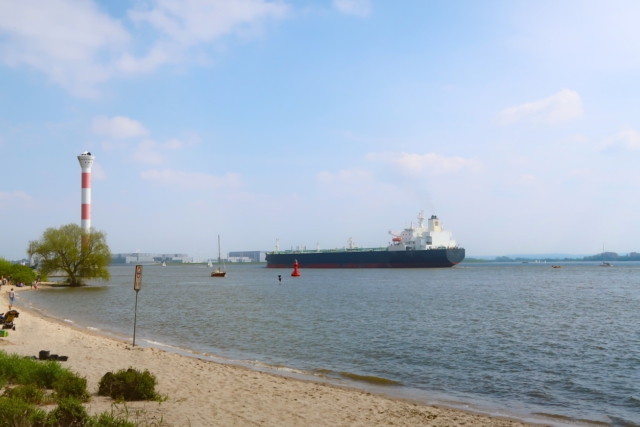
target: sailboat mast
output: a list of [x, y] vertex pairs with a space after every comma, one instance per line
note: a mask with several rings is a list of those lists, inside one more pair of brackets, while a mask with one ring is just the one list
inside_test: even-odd
[[220, 239], [220, 235], [218, 235], [218, 250], [219, 248], [218, 255], [218, 269], [220, 272], [221, 258]]

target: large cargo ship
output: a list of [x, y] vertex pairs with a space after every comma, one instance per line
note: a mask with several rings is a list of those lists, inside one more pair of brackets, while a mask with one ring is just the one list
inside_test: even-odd
[[425, 223], [424, 212], [419, 212], [417, 226], [412, 225], [399, 232], [388, 231], [393, 236], [391, 244], [386, 247], [372, 248], [357, 248], [351, 238], [347, 247], [341, 249], [325, 250], [319, 249], [319, 245], [315, 250], [308, 250], [304, 247], [299, 247], [295, 250], [280, 251], [277, 243], [275, 251], [266, 254], [267, 268], [291, 268], [296, 260], [301, 268], [436, 268], [451, 267], [461, 262], [465, 256], [465, 249], [458, 246], [449, 231], [445, 231], [442, 222], [433, 214]]

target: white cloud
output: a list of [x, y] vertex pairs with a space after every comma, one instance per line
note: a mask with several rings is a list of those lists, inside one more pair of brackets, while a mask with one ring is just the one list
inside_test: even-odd
[[96, 116], [93, 120], [92, 128], [94, 133], [117, 139], [122, 139], [135, 137], [146, 136], [149, 132], [140, 122], [123, 116], [117, 116], [110, 118], [103, 116]]
[[640, 133], [633, 130], [628, 130], [619, 133], [609, 138], [605, 142], [606, 148], [610, 150], [639, 151], [640, 151]]
[[30, 202], [34, 200], [32, 197], [26, 193], [22, 191], [14, 191], [13, 193], [7, 192], [1, 192], [0, 190], [0, 200], [5, 201], [18, 200]]
[[576, 119], [582, 116], [584, 112], [581, 98], [577, 92], [565, 89], [558, 93], [547, 98], [507, 108], [498, 113], [494, 118], [494, 122], [500, 125], [505, 125], [521, 121], [528, 121], [533, 123], [554, 124], [565, 122]]
[[[147, 56], [142, 58], [136, 58], [130, 54], [124, 55], [119, 64], [120, 69], [130, 72], [149, 72], [164, 63], [183, 59], [186, 49], [200, 43], [208, 43], [230, 34], [244, 34], [258, 30], [262, 22], [268, 19], [284, 17], [289, 9], [287, 5], [280, 1], [250, 0], [156, 0], [152, 9], [139, 8], [129, 11], [129, 17], [136, 23], [147, 23], [162, 34]], [[198, 62], [202, 56], [201, 52], [196, 55]]]
[[460, 157], [448, 157], [434, 153], [420, 154], [400, 152], [401, 153], [369, 153], [366, 157], [369, 161], [389, 163], [394, 166], [401, 172], [412, 175], [421, 174], [436, 175], [456, 173], [465, 170], [474, 172], [480, 170], [480, 165], [478, 161], [474, 159], [468, 159]]
[[333, 0], [333, 7], [343, 13], [363, 17], [365, 17], [369, 15], [371, 11], [371, 6], [369, 0]]
[[204, 173], [195, 173], [179, 171], [167, 169], [161, 170], [149, 170], [141, 172], [140, 177], [145, 180], [151, 181], [167, 187], [179, 190], [206, 190], [230, 187], [239, 187], [241, 184], [241, 175], [234, 173], [228, 173], [222, 176], [217, 176]]
[[77, 96], [90, 97], [96, 96], [95, 84], [106, 81], [111, 76], [110, 61], [129, 41], [129, 35], [120, 23], [100, 11], [94, 2], [89, 0], [24, 0], [16, 1], [0, 0], [0, 47], [0, 58], [4, 63], [14, 67], [25, 65], [32, 67], [46, 74], [51, 81], [62, 86]]
[[[12, 67], [25, 66], [34, 68], [47, 75], [49, 79], [79, 97], [94, 98], [100, 96], [98, 85], [115, 77], [152, 72], [163, 64], [182, 61], [202, 52], [189, 52], [188, 48], [200, 43], [209, 43], [225, 35], [254, 31], [265, 19], [283, 17], [289, 8], [284, 3], [261, 0], [156, 0], [150, 9], [137, 8], [129, 11], [129, 18], [137, 23], [146, 22], [156, 31], [136, 28], [130, 34], [121, 21], [102, 12], [94, 0], [0, 0], [0, 61]], [[133, 48], [146, 45], [150, 46], [145, 54], [134, 55]]]

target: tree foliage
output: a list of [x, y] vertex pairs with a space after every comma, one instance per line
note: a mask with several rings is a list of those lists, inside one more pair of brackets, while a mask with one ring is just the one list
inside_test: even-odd
[[42, 273], [46, 275], [56, 271], [63, 271], [68, 275], [70, 284], [74, 286], [81, 285], [83, 279], [95, 278], [108, 280], [110, 276], [107, 267], [111, 261], [111, 252], [106, 243], [106, 237], [105, 233], [91, 229], [90, 233], [85, 233], [83, 229], [76, 224], [70, 224], [55, 228], [47, 228], [41, 238], [30, 242], [27, 252], [35, 261], [39, 262]]
[[4, 276], [6, 278], [11, 277], [13, 283], [18, 284], [16, 283], [24, 282], [28, 284], [32, 282], [36, 279], [36, 272], [32, 269], [30, 267], [19, 264], [14, 264], [4, 259], [0, 258], [0, 276]]

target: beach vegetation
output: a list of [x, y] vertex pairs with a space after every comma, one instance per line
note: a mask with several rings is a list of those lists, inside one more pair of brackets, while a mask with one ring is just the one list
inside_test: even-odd
[[25, 385], [19, 385], [15, 387], [6, 389], [2, 397], [13, 398], [32, 404], [38, 405], [50, 403], [51, 401], [50, 397], [46, 395], [43, 389], [34, 384], [29, 384]]
[[[90, 416], [83, 404], [91, 398], [86, 388], [87, 384], [86, 379], [63, 367], [57, 361], [40, 361], [30, 358], [0, 351], [0, 389], [8, 384], [0, 398], [0, 427], [152, 427], [165, 425], [163, 418], [149, 420], [144, 410], [136, 410], [131, 414], [125, 403], [123, 408], [113, 405], [111, 410]], [[156, 378], [147, 371], [142, 372], [131, 369], [118, 372], [112, 385], [121, 385], [120, 400], [130, 397], [137, 397], [129, 400], [167, 400], [155, 392]], [[48, 413], [37, 406], [56, 403], [56, 407]], [[142, 386], [136, 387], [131, 384], [132, 379], [140, 382]]]
[[59, 399], [73, 398], [87, 403], [90, 399], [90, 395], [87, 389], [87, 382], [86, 378], [80, 376], [70, 371], [66, 371], [54, 382], [53, 387], [56, 394], [56, 398]]
[[93, 229], [87, 234], [78, 224], [69, 224], [56, 228], [47, 228], [39, 240], [30, 241], [27, 251], [28, 255], [38, 264], [43, 275], [47, 275], [55, 271], [61, 271], [67, 274], [69, 284], [73, 286], [82, 285], [84, 279], [98, 279], [107, 280], [111, 277], [107, 268], [111, 261], [111, 253], [106, 241], [106, 233]]
[[147, 370], [141, 371], [132, 368], [119, 370], [115, 373], [109, 372], [104, 375], [100, 380], [98, 394], [102, 396], [109, 396], [116, 400], [132, 401], [149, 400], [161, 401], [165, 399], [154, 390], [157, 382], [156, 377]]
[[47, 416], [47, 413], [43, 410], [38, 408], [33, 404], [16, 397], [0, 397], [0, 427], [20, 427], [24, 426], [43, 427]]
[[58, 363], [53, 361], [40, 362], [33, 359], [14, 354], [10, 355], [3, 351], [0, 351], [0, 378], [2, 378], [7, 382], [13, 384], [34, 384], [39, 387], [49, 389], [53, 388], [54, 382], [67, 370]]
[[58, 400], [58, 406], [49, 413], [46, 420], [46, 426], [57, 427], [84, 427], [88, 425], [91, 418], [83, 405], [78, 399], [70, 398], [66, 398]]

